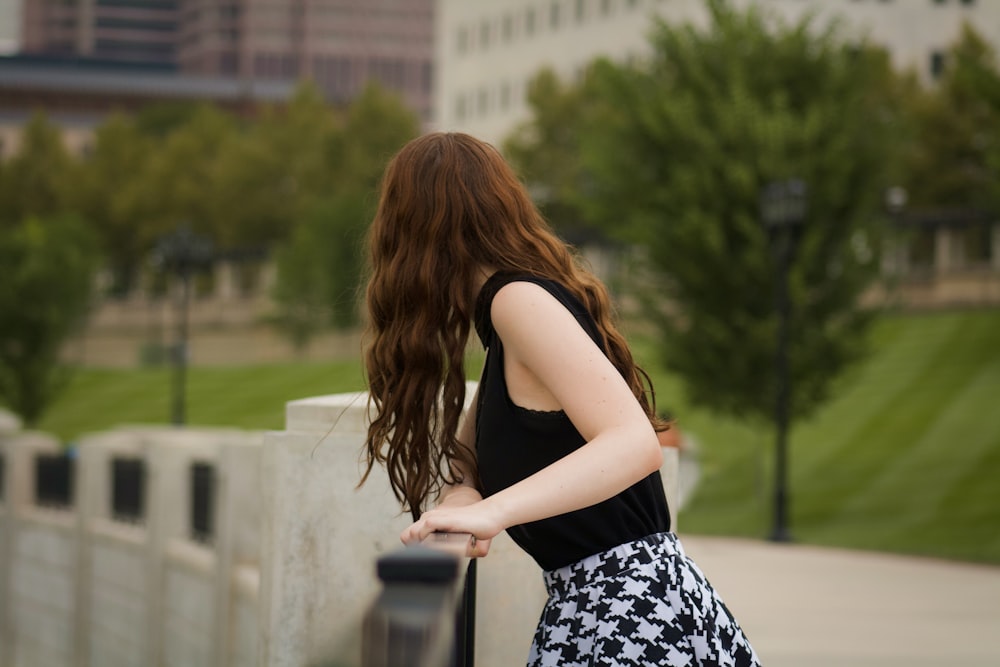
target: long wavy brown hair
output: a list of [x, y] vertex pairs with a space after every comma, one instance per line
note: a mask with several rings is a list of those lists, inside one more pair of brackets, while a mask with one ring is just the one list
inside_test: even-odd
[[466, 395], [464, 359], [474, 313], [477, 279], [484, 269], [521, 271], [563, 283], [588, 309], [599, 327], [609, 358], [624, 377], [657, 430], [667, 427], [656, 415], [649, 377], [636, 365], [624, 339], [614, 323], [611, 302], [605, 287], [578, 263], [574, 254], [554, 233], [531, 201], [521, 181], [494, 147], [462, 133], [429, 133], [409, 142], [389, 163], [383, 177], [379, 204], [368, 235], [370, 271], [366, 292], [368, 314], [365, 355], [371, 419], [366, 440], [367, 467], [362, 484], [376, 463], [385, 464], [393, 492], [404, 508], [418, 518], [426, 501], [438, 495], [444, 485], [463, 482], [463, 472], [478, 481], [474, 454], [455, 438]]

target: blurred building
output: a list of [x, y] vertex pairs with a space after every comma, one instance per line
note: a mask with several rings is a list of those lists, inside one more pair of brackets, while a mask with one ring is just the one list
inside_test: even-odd
[[[643, 56], [647, 35], [657, 17], [672, 23], [706, 24], [707, 16], [704, 0], [494, 0], [488, 3], [465, 0], [438, 0], [436, 11], [436, 59], [435, 126], [440, 129], [465, 131], [493, 142], [500, 142], [528, 113], [525, 98], [527, 84], [540, 68], [549, 67], [565, 79], [577, 76], [594, 57], [603, 56], [622, 61]], [[1000, 1], [991, 0], [733, 0], [736, 7], [745, 7], [754, 2], [786, 21], [797, 21], [808, 12], [816, 13], [818, 26], [837, 16], [843, 19], [849, 33], [887, 47], [897, 68], [912, 68], [928, 81], [940, 73], [947, 49], [959, 36], [963, 21], [971, 24], [990, 42], [1000, 45]]]
[[21, 39], [21, 18], [22, 0], [0, 0], [0, 55], [15, 53], [20, 49]]
[[[528, 84], [541, 68], [548, 67], [564, 80], [575, 81], [594, 58], [600, 56], [623, 63], [642, 58], [648, 49], [647, 36], [656, 20], [706, 26], [709, 19], [704, 0], [494, 0], [488, 3], [465, 0], [438, 0], [436, 11], [436, 76], [434, 128], [441, 130], [467, 132], [499, 146], [518, 124], [531, 118], [526, 99]], [[894, 298], [911, 307], [1000, 304], [1000, 225], [982, 212], [958, 210], [925, 215], [913, 212], [895, 216], [900, 238], [886, 249], [886, 278], [895, 285], [892, 294], [871, 294], [876, 301]], [[957, 40], [966, 21], [991, 43], [1000, 46], [1000, 0], [731, 0], [738, 9], [755, 3], [779, 20], [794, 24], [811, 11], [820, 29], [839, 18], [847, 36], [885, 46], [896, 69], [910, 69], [927, 82], [941, 74], [948, 48]]]
[[19, 152], [22, 129], [35, 112], [41, 111], [62, 130], [64, 142], [76, 154], [87, 153], [92, 143], [94, 130], [113, 112], [130, 113], [151, 105], [169, 103], [205, 102], [239, 115], [251, 115], [264, 106], [283, 104], [294, 93], [294, 83], [289, 81], [268, 81], [246, 82], [230, 77], [194, 77], [154, 64], [132, 64], [70, 59], [20, 57], [0, 58], [0, 162]]
[[305, 77], [313, 79], [333, 101], [349, 101], [369, 79], [376, 79], [388, 89], [398, 92], [426, 121], [431, 115], [433, 0], [75, 0], [25, 0], [23, 11], [23, 54], [34, 56], [74, 57], [105, 62], [120, 62], [174, 68], [184, 75], [237, 79], [241, 81], [295, 81]]
[[23, 52], [36, 55], [41, 54], [53, 56], [76, 56], [122, 62], [170, 65], [175, 61], [180, 1], [174, 0], [161, 0], [145, 2], [124, 0], [82, 0], [75, 2], [65, 2], [61, 0], [25, 0], [23, 11]]

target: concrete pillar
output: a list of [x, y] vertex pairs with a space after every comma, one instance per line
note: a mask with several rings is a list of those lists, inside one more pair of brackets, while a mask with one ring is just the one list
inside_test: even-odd
[[236, 270], [236, 264], [232, 261], [222, 261], [217, 264], [214, 270], [214, 291], [213, 298], [225, 301], [231, 301], [237, 297]]
[[92, 667], [137, 664], [152, 664], [152, 647], [159, 630], [151, 618], [160, 601], [152, 582], [160, 575], [152, 566], [159, 562], [150, 545], [150, 535], [156, 526], [150, 519], [150, 471], [147, 465], [145, 496], [145, 517], [130, 523], [113, 514], [113, 463], [116, 458], [145, 460], [147, 449], [143, 432], [129, 429], [117, 429], [82, 438], [79, 445], [79, 475], [81, 494], [77, 510], [80, 517], [80, 566], [82, 583], [78, 619], [79, 647], [78, 664]]
[[12, 467], [12, 459], [10, 442], [20, 429], [20, 424], [15, 416], [0, 409], [0, 458], [3, 462], [0, 466], [0, 487], [2, 491], [0, 495], [0, 665], [12, 664], [11, 646], [12, 636], [8, 623], [9, 587], [8, 577], [9, 569], [9, 557], [12, 535], [10, 527], [13, 504], [12, 498], [14, 479]]
[[[222, 446], [222, 437], [208, 432], [175, 428], [158, 430], [148, 435], [150, 465], [157, 475], [156, 531], [152, 534], [153, 548], [159, 559], [159, 575], [153, 583], [152, 595], [160, 599], [154, 622], [159, 629], [158, 646], [154, 649], [156, 664], [213, 667], [220, 664], [217, 644], [219, 611], [216, 607], [218, 581], [224, 574], [219, 571], [219, 561], [214, 538], [206, 545], [193, 541], [190, 528], [192, 505], [190, 474], [192, 463], [206, 463], [214, 466], [217, 482], [219, 473], [219, 453]], [[218, 509], [218, 489], [216, 485], [214, 500], [216, 513]]]
[[258, 665], [270, 667], [297, 667], [308, 664], [358, 665], [360, 658], [360, 631], [363, 612], [378, 591], [374, 568], [376, 556], [399, 545], [398, 534], [408, 524], [391, 494], [384, 473], [377, 469], [364, 487], [355, 490], [361, 471], [359, 456], [365, 430], [366, 397], [362, 394], [347, 394], [290, 402], [287, 407], [286, 431], [266, 434], [261, 465], [262, 535]]
[[954, 268], [952, 247], [953, 243], [953, 236], [949, 228], [941, 226], [935, 229], [934, 236], [934, 266], [933, 270], [936, 275], [950, 273]]
[[992, 223], [991, 230], [991, 251], [990, 255], [991, 259], [991, 266], [994, 271], [1000, 272], [1000, 221]]
[[73, 664], [78, 642], [76, 623], [79, 583], [77, 536], [79, 527], [76, 516], [72, 509], [43, 508], [34, 506], [35, 458], [41, 454], [58, 454], [62, 446], [54, 437], [34, 432], [23, 432], [5, 441], [10, 489], [5, 489], [7, 517], [5, 589], [0, 605], [5, 605], [5, 628], [2, 636], [4, 667], [54, 667]]
[[255, 601], [256, 587], [245, 596], [243, 579], [256, 576], [260, 555], [260, 458], [263, 433], [234, 433], [224, 439], [219, 455], [217, 480], [216, 537], [214, 545], [216, 554], [215, 602], [216, 608], [216, 664], [220, 667], [241, 667], [247, 664], [244, 656], [256, 654], [257, 632], [246, 633], [245, 622], [239, 623], [240, 616], [250, 614], [256, 609], [256, 605], [239, 604], [240, 600]]

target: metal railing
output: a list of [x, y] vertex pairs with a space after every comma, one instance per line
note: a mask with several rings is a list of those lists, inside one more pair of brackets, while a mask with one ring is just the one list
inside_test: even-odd
[[475, 600], [476, 590], [476, 560], [469, 557], [473, 538], [467, 534], [434, 533], [420, 544], [400, 549], [379, 558], [377, 562], [377, 573], [384, 586], [366, 614], [363, 622], [362, 667], [472, 667], [474, 663]]

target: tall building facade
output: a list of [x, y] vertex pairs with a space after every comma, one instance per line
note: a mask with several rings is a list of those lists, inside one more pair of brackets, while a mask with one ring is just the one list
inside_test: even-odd
[[[446, 130], [462, 130], [498, 144], [528, 113], [525, 100], [526, 85], [541, 67], [550, 67], [561, 77], [574, 77], [597, 55], [619, 60], [641, 57], [646, 49], [646, 35], [658, 17], [670, 23], [706, 24], [708, 16], [703, 0], [437, 0], [436, 15], [436, 51], [435, 128]], [[818, 26], [834, 18], [842, 19], [848, 35], [867, 38], [887, 48], [896, 66], [914, 69], [927, 80], [939, 73], [947, 48], [958, 38], [963, 21], [971, 24], [992, 43], [1000, 45], [1000, 0], [732, 0], [736, 7], [746, 7], [753, 2], [785, 21], [799, 21], [808, 11], [816, 14]]]
[[176, 58], [180, 0], [25, 0], [23, 7], [23, 53], [37, 55], [91, 58], [101, 60], [172, 66]]
[[21, 18], [22, 0], [0, 0], [0, 56], [15, 53], [20, 50], [21, 42], [22, 22]]
[[255, 81], [285, 81], [310, 77], [334, 100], [349, 100], [371, 78], [400, 94], [426, 121], [431, 115], [433, 64], [433, 0], [25, 0], [23, 15], [23, 53], [144, 64], [176, 69], [185, 74]]
[[425, 119], [430, 119], [432, 98], [433, 18], [434, 0], [232, 0], [219, 2], [208, 0], [182, 0], [178, 61], [182, 71], [201, 74], [231, 75], [246, 79], [282, 79], [309, 77], [335, 99], [350, 99], [369, 79], [376, 79], [385, 86], [402, 94]]

